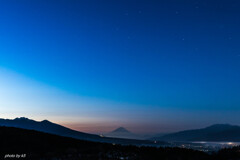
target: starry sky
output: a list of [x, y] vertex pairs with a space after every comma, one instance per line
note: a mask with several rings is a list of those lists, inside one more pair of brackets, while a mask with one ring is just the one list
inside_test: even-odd
[[240, 1], [235, 0], [107, 0], [1, 0], [0, 4], [0, 118], [13, 118], [23, 116], [38, 120], [47, 119], [77, 130], [93, 133], [107, 132], [121, 125], [136, 133], [156, 133], [203, 127], [216, 123], [227, 123], [240, 125], [240, 52]]

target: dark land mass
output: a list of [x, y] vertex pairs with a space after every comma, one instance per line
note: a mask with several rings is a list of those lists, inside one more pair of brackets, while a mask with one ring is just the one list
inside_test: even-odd
[[66, 137], [69, 137], [82, 140], [98, 142], [109, 143], [121, 144], [130, 145], [128, 144], [137, 145], [162, 145], [167, 144], [166, 142], [158, 141], [157, 144], [150, 140], [139, 140], [131, 139], [117, 138], [103, 137], [98, 135], [92, 134], [76, 131], [60, 125], [58, 124], [53, 123], [47, 120], [40, 121], [36, 121], [23, 117], [19, 118], [17, 118], [12, 120], [10, 119], [0, 119], [0, 126], [13, 127], [31, 130], [34, 130], [47, 133], [54, 134]]
[[29, 130], [12, 127], [0, 127], [0, 159], [4, 159], [7, 154], [26, 154], [26, 159], [36, 160], [41, 159], [41, 160], [50, 159], [78, 160], [80, 159], [87, 160], [116, 160], [120, 159], [137, 160], [204, 160], [212, 159], [221, 160], [235, 160], [240, 159], [240, 148], [236, 147], [231, 149], [225, 149], [211, 155], [200, 151], [195, 151], [190, 149], [176, 148], [167, 148], [145, 147], [130, 146], [122, 145], [118, 145], [106, 143], [94, 142], [82, 140], [50, 134], [32, 130]]
[[178, 133], [173, 133], [158, 137], [152, 138], [150, 139], [152, 140], [169, 141], [176, 142], [181, 141], [179, 142], [194, 141], [203, 141], [220, 142], [224, 142], [222, 141], [229, 142], [240, 142], [240, 127], [238, 126], [231, 125], [227, 124], [217, 124], [201, 129], [189, 130], [177, 132]]

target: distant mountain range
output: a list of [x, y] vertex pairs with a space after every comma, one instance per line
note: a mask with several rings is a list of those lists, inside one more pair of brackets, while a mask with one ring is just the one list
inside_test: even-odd
[[[108, 143], [104, 143], [85, 141], [72, 138], [55, 135], [32, 130], [23, 129], [12, 127], [4, 127], [0, 126], [0, 137], [1, 141], [0, 146], [0, 159], [9, 159], [44, 160], [53, 160], [57, 159], [66, 160], [122, 160], [175, 160], [177, 159], [182, 160], [186, 159], [191, 160], [214, 160], [239, 159], [238, 148], [231, 150], [227, 150], [226, 157], [221, 154], [216, 157], [216, 154], [211, 155], [198, 151], [194, 151], [189, 149], [181, 148], [162, 148], [146, 147], [142, 147], [119, 145], [115, 145]], [[9, 158], [12, 156], [16, 156], [16, 157]]]
[[169, 134], [163, 136], [151, 138], [151, 140], [158, 140], [171, 142], [177, 142], [182, 141], [180, 142], [187, 141], [206, 141], [219, 142], [223, 141], [230, 142], [240, 142], [240, 126], [236, 126], [227, 124], [217, 124], [201, 129], [190, 130], [182, 131], [178, 132]]
[[[91, 134], [81, 132], [73, 130], [68, 128], [51, 122], [47, 120], [40, 121], [36, 121], [23, 117], [19, 118], [16, 118], [12, 120], [10, 119], [0, 119], [0, 126], [13, 127], [31, 130], [34, 130], [47, 133], [73, 138], [83, 140], [98, 142], [110, 143], [123, 144], [142, 145], [149, 145], [154, 144], [154, 142], [149, 140], [138, 140], [132, 139], [114, 138], [110, 138], [102, 136]], [[163, 143], [164, 144], [163, 142], [159, 142], [159, 144]]]
[[139, 136], [129, 131], [123, 127], [120, 127], [116, 129], [111, 132], [104, 134], [105, 136], [110, 137], [120, 138], [133, 139], [138, 139], [139, 137]]
[[120, 145], [116, 145], [108, 143], [104, 143], [85, 141], [72, 138], [55, 135], [32, 130], [23, 129], [12, 127], [6, 127], [0, 126], [0, 136], [1, 140], [0, 147], [0, 159], [15, 159], [38, 160], [53, 159], [76, 160], [80, 159], [83, 160], [94, 160], [98, 159], [111, 160], [119, 160], [123, 159], [134, 160], [178, 160], [186, 160], [184, 159], [193, 160], [239, 160], [240, 156], [239, 153], [240, 147], [236, 147], [229, 149], [224, 149], [217, 152], [213, 154], [209, 154], [199, 151], [189, 149], [185, 148], [167, 147], [141, 147]]
[[26, 129], [39, 131], [43, 132], [48, 133], [59, 135], [69, 137], [86, 140], [100, 140], [101, 138], [101, 137], [97, 135], [89, 134], [72, 130], [68, 128], [62, 126], [51, 122], [47, 120], [44, 120], [40, 122], [36, 121], [23, 117], [19, 118], [16, 118], [12, 120], [10, 119], [0, 119], [0, 126], [3, 126], [21, 128]]
[[207, 127], [206, 128], [191, 130], [182, 131], [161, 136], [156, 136], [147, 140], [135, 140], [138, 138], [140, 139], [140, 136], [133, 133], [122, 127], [118, 128], [111, 132], [104, 135], [98, 135], [85, 133], [73, 130], [68, 128], [51, 122], [47, 120], [40, 121], [36, 121], [26, 118], [22, 117], [11, 120], [12, 119], [0, 119], [0, 126], [3, 126], [21, 128], [30, 130], [34, 130], [47, 133], [68, 137], [84, 140], [98, 142], [112, 143], [121, 144], [144, 145], [157, 145], [152, 141], [157, 141], [157, 144], [161, 145], [162, 144], [168, 144], [163, 142], [164, 141], [168, 142], [199, 141], [212, 141], [216, 142], [225, 141], [240, 142], [240, 126], [236, 126], [227, 124], [218, 124]]

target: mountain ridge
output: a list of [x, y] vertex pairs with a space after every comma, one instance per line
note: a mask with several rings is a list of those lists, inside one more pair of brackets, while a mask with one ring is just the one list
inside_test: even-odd
[[[123, 144], [142, 145], [154, 144], [153, 143], [153, 142], [149, 140], [143, 140], [129, 139], [117, 138], [103, 137], [99, 135], [91, 134], [78, 131], [70, 129], [66, 127], [54, 123], [47, 120], [39, 121], [37, 121], [23, 117], [19, 117], [21, 118], [9, 119], [4, 119], [0, 118], [0, 126], [12, 127], [25, 129], [38, 131], [62, 136], [67, 137], [75, 138], [75, 139], [91, 141], [96, 142]], [[163, 143], [165, 142], [161, 142], [159, 143]]]
[[173, 133], [168, 134], [160, 137], [154, 137], [150, 139], [152, 140], [173, 141], [214, 141], [218, 142], [225, 141], [240, 142], [240, 126], [233, 125], [227, 124], [215, 124], [204, 128], [198, 129], [194, 129], [181, 131]]

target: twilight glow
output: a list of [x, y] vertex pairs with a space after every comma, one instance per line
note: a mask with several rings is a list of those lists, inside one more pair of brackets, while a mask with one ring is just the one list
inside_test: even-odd
[[228, 123], [240, 125], [240, 29], [240, 1], [230, 0], [224, 0], [219, 2], [209, 1], [168, 1], [108, 1], [104, 3], [98, 0], [86, 1], [61, 1], [29, 0], [0, 1], [0, 118], [26, 117], [38, 120], [47, 119], [80, 131], [95, 133], [107, 132], [122, 125], [135, 133], [156, 133], [203, 127], [216, 123]]

